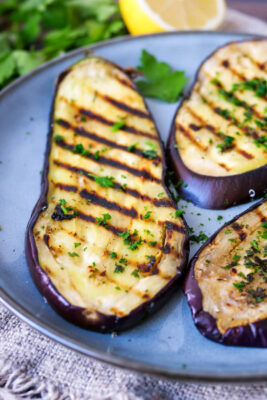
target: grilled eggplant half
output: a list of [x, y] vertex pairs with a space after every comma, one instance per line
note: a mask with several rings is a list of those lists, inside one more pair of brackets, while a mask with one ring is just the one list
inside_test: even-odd
[[190, 264], [190, 269], [184, 285], [184, 290], [193, 315], [194, 322], [202, 334], [208, 338], [227, 345], [263, 347], [267, 347], [267, 200], [258, 203], [231, 221], [218, 231], [207, 241], [193, 258]]
[[261, 196], [266, 189], [267, 170], [267, 39], [241, 42], [233, 42], [215, 51], [202, 65], [197, 74], [196, 80], [189, 95], [182, 103], [174, 119], [170, 134], [168, 145], [168, 151], [171, 165], [178, 178], [183, 180], [186, 184], [180, 186], [182, 196], [187, 199], [204, 208], [223, 209], [248, 200], [250, 196]]
[[52, 110], [41, 196], [34, 210], [28, 226], [26, 238], [26, 252], [31, 274], [38, 288], [54, 309], [69, 321], [89, 329], [105, 332], [121, 330], [135, 324], [146, 315], [156, 310], [174, 290], [187, 262], [188, 252], [187, 228], [183, 219], [177, 211], [165, 185], [165, 163], [160, 139], [150, 113], [130, 78], [121, 68], [99, 57], [93, 56], [81, 61], [62, 73], [58, 80]]

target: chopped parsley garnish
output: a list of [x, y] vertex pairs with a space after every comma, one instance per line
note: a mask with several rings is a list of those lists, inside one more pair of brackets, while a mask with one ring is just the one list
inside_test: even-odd
[[129, 152], [134, 152], [138, 144], [139, 143], [135, 143], [135, 144], [130, 145], [127, 149]]
[[210, 83], [217, 86], [221, 86], [221, 82], [217, 79], [215, 78], [211, 80]]
[[218, 114], [227, 119], [230, 117], [230, 111], [226, 109], [219, 109], [218, 112]]
[[237, 262], [241, 259], [241, 256], [236, 254], [234, 254], [233, 259], [236, 263]]
[[115, 266], [114, 273], [120, 273], [124, 272], [125, 268], [125, 267], [119, 264], [116, 264]]
[[76, 248], [80, 246], [82, 244], [80, 243], [74, 243], [74, 247]]
[[219, 221], [223, 219], [223, 216], [219, 215], [218, 217], [217, 215], [217, 220]]
[[264, 121], [258, 120], [254, 120], [255, 124], [261, 129], [263, 130], [267, 128], [267, 121], [263, 120]]
[[141, 237], [139, 237], [139, 239], [135, 241], [133, 238], [133, 236], [137, 236], [138, 232], [136, 229], [132, 235], [130, 232], [123, 232], [119, 233], [119, 237], [120, 235], [124, 240], [124, 244], [128, 246], [128, 249], [133, 250], [131, 251], [138, 249], [138, 248], [142, 243], [143, 241]]
[[154, 246], [158, 243], [155, 241], [151, 241], [147, 244], [150, 246]]
[[123, 233], [119, 233], [119, 237], [120, 236], [125, 240], [127, 240], [129, 238], [130, 234], [129, 232], [121, 232]]
[[161, 198], [162, 196], [163, 198], [165, 193], [164, 192], [160, 192], [157, 196], [157, 197]]
[[247, 289], [247, 292], [248, 294], [253, 300], [256, 304], [260, 303], [265, 300], [265, 299], [267, 296], [265, 292], [265, 289], [259, 287], [255, 289]]
[[54, 138], [55, 141], [58, 142], [63, 141], [65, 139], [64, 136], [60, 135], [55, 135]]
[[211, 261], [209, 259], [206, 259], [205, 261], [208, 265]]
[[167, 63], [163, 62], [159, 62], [153, 55], [149, 53], [146, 50], [142, 50], [140, 60], [140, 64], [137, 68], [145, 77], [147, 79], [138, 80], [136, 84], [143, 96], [148, 97], [156, 98], [172, 103], [177, 101], [184, 87], [188, 80], [186, 76], [184, 71], [172, 71], [170, 67]]
[[79, 257], [79, 254], [75, 252], [68, 252], [68, 255], [72, 257]]
[[219, 95], [226, 101], [234, 105], [238, 106], [242, 106], [246, 108], [247, 109], [249, 108], [244, 100], [240, 100], [232, 93], [234, 92], [223, 90], [225, 89], [219, 89]]
[[87, 150], [85, 150], [83, 145], [81, 144], [77, 144], [73, 147], [72, 152], [75, 154], [80, 154], [84, 156], [86, 156], [90, 154], [91, 153]]
[[145, 219], [149, 219], [151, 215], [152, 211], [147, 211], [146, 214], [141, 218]]
[[130, 274], [132, 275], [136, 278], [139, 278], [139, 272], [137, 269], [135, 270]]
[[261, 147], [262, 146], [266, 152], [267, 150], [267, 136], [263, 136], [261, 137], [260, 137], [254, 140], [253, 142], [257, 147]]
[[128, 248], [129, 249], [133, 251], [139, 248], [140, 244], [141, 245], [143, 241], [141, 238], [141, 237], [136, 241], [131, 243]]
[[113, 126], [111, 128], [111, 132], [114, 132], [112, 133], [116, 132], [126, 125], [126, 120], [124, 119], [121, 120], [113, 124]]
[[85, 116], [83, 114], [82, 116], [81, 114], [80, 119], [82, 122], [86, 122], [87, 120]]
[[98, 160], [100, 156], [100, 152], [98, 149], [94, 154], [95, 161], [96, 160]]
[[245, 285], [245, 282], [242, 281], [240, 282], [233, 283], [233, 286], [240, 291], [242, 291]]
[[252, 80], [240, 82], [241, 83], [234, 84], [232, 89], [233, 91], [234, 92], [238, 90], [249, 90], [254, 91], [256, 96], [262, 98], [267, 96], [267, 83], [265, 79], [261, 78], [257, 78]]
[[258, 242], [255, 240], [254, 240], [250, 242], [251, 246], [257, 251], [259, 252], [260, 251], [258, 246]]
[[179, 218], [181, 215], [185, 214], [185, 211], [181, 210], [176, 210], [175, 213], [175, 218]]
[[117, 253], [115, 252], [111, 252], [110, 254], [110, 258], [113, 259], [117, 257]]
[[121, 258], [119, 261], [119, 263], [123, 264], [127, 264], [127, 260], [125, 258]]
[[97, 225], [102, 225], [106, 228], [108, 228], [108, 221], [111, 220], [111, 215], [107, 213], [106, 214], [102, 214], [103, 217], [96, 217], [97, 223]]
[[216, 146], [218, 148], [223, 152], [235, 146], [234, 145], [235, 138], [231, 136], [227, 135], [223, 134], [225, 133], [220, 132], [220, 135], [224, 142], [223, 144], [221, 143]]
[[97, 184], [98, 183], [100, 186], [105, 187], [113, 187], [115, 186], [113, 180], [114, 182], [114, 177], [107, 177], [109, 176], [102, 177], [94, 175], [90, 173], [89, 172], [88, 176], [93, 178]]
[[190, 235], [190, 241], [194, 243], [198, 243], [205, 242], [208, 238], [208, 237], [203, 231], [199, 231], [201, 232], [197, 235], [193, 234], [194, 235]]
[[244, 123], [249, 122], [252, 120], [253, 112], [251, 110], [247, 110], [244, 112], [244, 116], [245, 118]]
[[152, 149], [147, 149], [149, 150], [142, 150], [142, 153], [144, 157], [149, 159], [151, 160], [157, 157], [157, 155], [156, 151]]

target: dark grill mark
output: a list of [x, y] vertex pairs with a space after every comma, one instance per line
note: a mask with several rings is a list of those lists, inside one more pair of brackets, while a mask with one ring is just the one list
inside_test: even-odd
[[[190, 113], [196, 118], [200, 121], [202, 122], [202, 123], [205, 127], [208, 130], [218, 137], [221, 138], [220, 134], [217, 132], [215, 127], [209, 124], [206, 124], [206, 123], [201, 117], [196, 114], [189, 108], [187, 108]], [[235, 147], [235, 150], [244, 157], [248, 159], [252, 159], [255, 157], [244, 150], [236, 148], [236, 146], [233, 146], [232, 149]], [[257, 137], [256, 136], [255, 139], [259, 137], [258, 136], [256, 133]], [[222, 109], [217, 108], [218, 111]]]
[[147, 257], [149, 261], [148, 263], [144, 263], [139, 265], [138, 268], [139, 269], [144, 273], [151, 273], [154, 269], [156, 263], [156, 259], [155, 256], [147, 256]]
[[242, 226], [237, 223], [234, 223], [231, 225], [233, 229], [237, 232], [241, 241], [245, 240], [247, 236], [247, 235], [243, 230], [243, 226]]
[[70, 220], [76, 217], [76, 214], [65, 214], [59, 205], [56, 205], [54, 211], [51, 216], [52, 219], [58, 221], [66, 220]]
[[244, 241], [245, 240], [247, 235], [246, 234], [246, 233], [242, 231], [243, 232], [239, 232], [239, 237], [241, 241]]
[[[111, 127], [114, 125], [114, 122], [109, 120], [105, 118], [101, 115], [94, 113], [93, 112], [86, 109], [80, 108], [80, 113], [100, 122]], [[150, 138], [150, 139], [158, 141], [158, 137], [151, 134], [150, 133], [141, 131], [135, 128], [130, 126], [124, 125], [120, 130], [125, 131], [129, 133], [146, 137]]]
[[139, 110], [124, 103], [117, 100], [106, 95], [102, 95], [103, 99], [110, 103], [116, 107], [131, 114], [139, 117], [144, 118], [151, 120], [151, 118], [149, 114], [143, 111]]
[[193, 130], [196, 131], [199, 131], [202, 127], [192, 123], [188, 126]]
[[[143, 169], [140, 170], [129, 166], [118, 161], [110, 158], [108, 158], [101, 156], [96, 160], [93, 154], [88, 154], [90, 155], [85, 156], [95, 162], [99, 162], [101, 164], [108, 165], [112, 167], [127, 171], [132, 174], [141, 178], [156, 182], [157, 183], [161, 183], [161, 180], [155, 177], [151, 174], [147, 170]], [[75, 147], [73, 145], [67, 144], [63, 141], [57, 141], [56, 144], [57, 145], [62, 148], [68, 150], [73, 151], [71, 150]]]
[[172, 204], [170, 200], [166, 199], [153, 199], [153, 202], [155, 206], [160, 207], [172, 207]]
[[47, 246], [48, 248], [49, 246], [49, 239], [50, 239], [49, 235], [45, 234], [43, 237], [44, 241]]
[[136, 218], [138, 215], [137, 211], [133, 208], [129, 209], [125, 207], [123, 207], [118, 204], [114, 202], [109, 201], [104, 198], [99, 196], [95, 193], [92, 192], [90, 193], [84, 189], [80, 192], [80, 196], [85, 199], [88, 200], [94, 204], [95, 204], [110, 210], [114, 210], [119, 212], [132, 218]]
[[[98, 224], [98, 222], [93, 216], [86, 214], [85, 214], [78, 210], [77, 217], [87, 222], [92, 222], [90, 223]], [[120, 236], [118, 235], [125, 231], [113, 226], [109, 224], [108, 226], [108, 230], [114, 234], [114, 235], [118, 236]]]
[[211, 126], [213, 125], [207, 124], [205, 126], [207, 130], [211, 131], [212, 132], [216, 133], [216, 131], [215, 127]]
[[224, 163], [218, 163], [218, 165], [225, 169], [225, 170], [230, 171], [230, 167], [229, 169]]
[[[115, 142], [100, 136], [94, 133], [79, 127], [71, 125], [68, 121], [60, 119], [56, 122], [61, 125], [67, 129], [70, 129], [80, 136], [88, 138], [97, 142], [103, 144], [112, 148], [116, 148], [125, 151], [129, 152], [128, 147], [128, 146], [121, 145]], [[147, 159], [148, 158], [143, 155], [143, 151], [139, 149], [135, 148], [131, 151], [131, 152], [143, 158]], [[157, 164], [161, 161], [161, 159], [158, 155], [156, 158]]]
[[245, 81], [247, 80], [246, 77], [237, 70], [231, 66], [230, 65], [229, 61], [226, 60], [227, 62], [224, 61], [222, 64], [224, 67], [229, 69], [234, 75], [238, 76], [238, 77], [240, 80]]
[[[232, 125], [233, 125], [238, 129], [242, 130], [245, 134], [251, 136], [255, 139], [259, 138], [260, 136], [256, 131], [252, 130], [247, 126], [241, 125], [243, 126], [239, 126], [238, 123], [239, 122], [235, 120], [230, 117], [226, 117], [221, 115], [220, 112], [221, 109], [218, 107], [214, 107], [212, 103], [204, 97], [202, 96], [206, 103], [210, 108], [212, 110], [218, 114], [223, 118], [227, 120], [231, 120]], [[216, 131], [215, 127], [209, 124], [206, 124], [205, 126], [208, 130], [212, 132], [217, 136], [219, 136], [219, 135]], [[188, 109], [194, 116], [196, 115], [192, 113], [194, 112], [188, 108]], [[253, 108], [252, 111], [254, 112]], [[233, 146], [232, 150], [234, 148]], [[216, 108], [216, 112], [215, 110]]]
[[206, 151], [207, 149], [207, 147], [205, 147], [195, 139], [187, 129], [180, 124], [177, 124], [177, 130], [178, 128], [187, 139], [188, 139], [193, 143], [199, 148], [203, 151]]
[[230, 64], [228, 60], [227, 59], [223, 61], [222, 64], [225, 68], [228, 68]]
[[256, 66], [261, 70], [265, 70], [265, 63], [262, 64], [253, 59], [249, 54], [242, 53], [242, 56], [248, 58], [251, 62], [253, 64]]
[[[250, 105], [245, 101], [240, 99], [234, 94], [230, 91], [228, 92], [225, 88], [221, 83], [220, 86], [221, 90], [222, 89], [227, 93], [228, 93], [229, 99], [234, 99], [240, 102], [240, 104], [236, 107], [241, 107], [247, 111], [248, 110], [250, 111], [260, 119], [263, 119], [264, 121], [264, 117], [258, 112], [255, 109], [254, 105]], [[231, 118], [223, 116], [224, 118], [232, 121], [235, 122], [233, 118]], [[206, 97], [205, 100], [207, 100]], [[219, 85], [217, 85], [218, 86], [219, 88]]]
[[185, 233], [185, 229], [183, 227], [176, 224], [172, 222], [167, 221], [166, 223], [165, 221], [165, 226], [167, 230], [174, 230], [180, 233], [186, 234]]
[[55, 187], [56, 187], [62, 190], [70, 192], [77, 192], [77, 187], [72, 185], [69, 185], [61, 183], [57, 182], [59, 183], [54, 183]]
[[[172, 204], [170, 200], [166, 199], [157, 199], [155, 198], [153, 199], [146, 195], [143, 195], [137, 191], [137, 190], [126, 187], [127, 188], [122, 187], [119, 183], [113, 181], [114, 185], [114, 189], [118, 190], [122, 190], [125, 193], [139, 199], [143, 201], [148, 201], [154, 204], [155, 206], [160, 207], [172, 207]], [[66, 169], [75, 173], [83, 175], [85, 177], [90, 180], [95, 181], [93, 177], [87, 175], [91, 172], [84, 169], [77, 167], [72, 166], [68, 164], [60, 162], [61, 161], [54, 160], [54, 164], [62, 168]], [[76, 190], [77, 192], [77, 187]]]
[[124, 79], [121, 77], [117, 75], [115, 76], [114, 76], [116, 80], [120, 82], [121, 84], [130, 88], [134, 90], [135, 90], [133, 84], [132, 85], [131, 81]]
[[239, 154], [240, 154], [246, 158], [249, 159], [253, 159], [254, 157], [254, 156], [248, 153], [244, 150], [240, 149], [237, 150]]
[[165, 254], [169, 254], [171, 251], [171, 249], [169, 244], [168, 242], [165, 246], [160, 248], [161, 251]]
[[222, 109], [219, 107], [214, 107], [213, 110], [215, 113], [221, 116], [225, 119], [230, 120], [232, 120], [231, 116], [229, 115], [230, 116], [222, 115], [221, 111], [222, 113]]

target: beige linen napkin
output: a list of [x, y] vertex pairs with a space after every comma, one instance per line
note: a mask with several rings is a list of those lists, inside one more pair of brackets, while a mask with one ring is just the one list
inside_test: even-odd
[[[42, 335], [28, 326], [13, 315], [2, 306], [0, 306], [0, 400], [34, 399], [53, 400], [166, 400], [267, 400], [267, 385], [234, 386], [216, 385], [205, 385], [176, 383], [156, 378], [139, 375], [114, 368], [95, 361], [65, 348]], [[233, 10], [228, 10], [222, 29], [232, 31], [254, 33], [267, 36], [267, 24], [257, 19]]]

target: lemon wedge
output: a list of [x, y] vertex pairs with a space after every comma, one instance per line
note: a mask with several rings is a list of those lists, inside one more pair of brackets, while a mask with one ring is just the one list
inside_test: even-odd
[[216, 29], [223, 21], [225, 14], [226, 7], [225, 0], [119, 0], [120, 7], [122, 16], [129, 32], [136, 35], [176, 30], [209, 30]]

